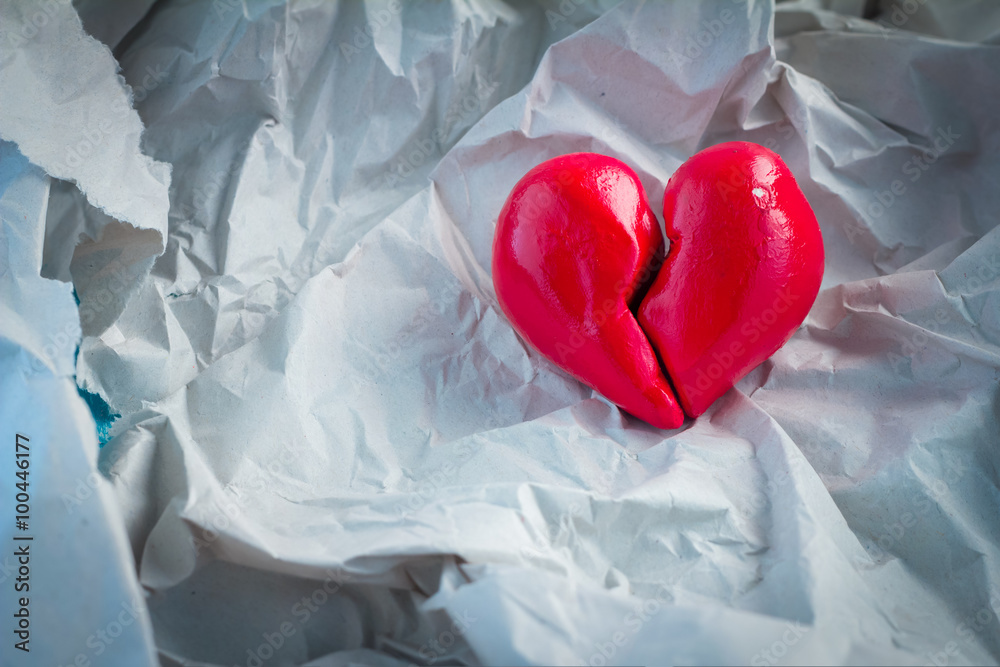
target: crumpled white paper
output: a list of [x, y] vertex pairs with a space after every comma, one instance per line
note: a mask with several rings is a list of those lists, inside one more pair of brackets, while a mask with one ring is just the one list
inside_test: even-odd
[[[50, 447], [38, 460], [39, 534], [52, 545], [36, 567], [78, 622], [71, 633], [52, 630], [42, 614], [34, 636], [52, 646], [49, 662], [32, 662], [0, 645], [2, 662], [124, 664], [196, 665], [619, 664], [996, 664], [1000, 657], [997, 480], [1000, 278], [998, 12], [949, 2], [899, 1], [865, 21], [863, 2], [556, 3], [344, 3], [217, 0], [212, 3], [155, 3], [143, 17], [81, 2], [83, 27], [107, 42], [130, 90], [122, 88], [96, 41], [81, 43], [75, 65], [94, 79], [73, 98], [97, 124], [116, 112], [102, 107], [124, 94], [146, 129], [129, 114], [118, 164], [100, 155], [60, 172], [52, 161], [73, 131], [0, 106], [1, 172], [13, 184], [0, 196], [9, 261], [0, 333], [4, 347], [3, 438], [31, 426]], [[782, 154], [818, 214], [828, 257], [823, 289], [809, 318], [792, 340], [693, 423], [666, 433], [629, 417], [525, 347], [496, 307], [488, 262], [496, 216], [511, 186], [534, 164], [565, 152], [596, 151], [620, 158], [637, 170], [655, 211], [675, 167], [700, 148], [733, 139], [755, 141]], [[121, 415], [98, 459], [103, 478], [88, 477], [96, 452], [93, 424], [68, 383], [75, 343], [45, 351], [46, 337], [73, 320], [69, 286], [50, 279], [74, 281], [83, 329], [75, 379]], [[142, 586], [147, 596], [137, 618], [112, 645], [134, 657], [117, 662], [86, 644]], [[66, 85], [67, 74], [30, 65], [20, 44], [4, 52], [43, 93]], [[60, 391], [38, 388], [24, 372], [33, 361]], [[3, 508], [13, 494], [10, 456], [1, 459]], [[135, 213], [114, 203], [157, 202], [169, 185], [169, 213], [157, 203]], [[84, 513], [106, 533], [114, 539], [72, 530]], [[80, 30], [70, 8], [46, 23]], [[50, 94], [52, 113], [75, 119], [72, 107]], [[57, 55], [43, 39], [31, 43], [42, 62]]]

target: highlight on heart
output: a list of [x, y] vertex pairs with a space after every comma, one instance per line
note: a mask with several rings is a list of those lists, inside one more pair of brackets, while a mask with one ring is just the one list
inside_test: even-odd
[[677, 428], [686, 416], [696, 418], [743, 377], [786, 343], [805, 319], [819, 291], [824, 269], [824, 245], [816, 217], [789, 169], [777, 154], [762, 146], [746, 142], [728, 142], [702, 150], [684, 162], [670, 178], [664, 192], [663, 213], [669, 252], [664, 252], [664, 239], [635, 171], [617, 159], [593, 153], [577, 153], [555, 157], [534, 167], [514, 186], [499, 215], [493, 243], [492, 272], [499, 305], [518, 334], [546, 358], [629, 413], [661, 428]]

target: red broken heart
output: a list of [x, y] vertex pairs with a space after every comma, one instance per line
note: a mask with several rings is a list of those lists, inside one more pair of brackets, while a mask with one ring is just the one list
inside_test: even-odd
[[695, 418], [744, 375], [786, 343], [807, 314], [819, 290], [824, 264], [822, 240], [816, 218], [788, 168], [776, 154], [754, 143], [730, 142], [701, 151], [682, 165], [669, 180], [664, 197], [664, 216], [671, 247], [664, 260], [662, 236], [636, 174], [621, 161], [595, 154], [577, 153], [548, 160], [528, 172], [514, 187], [500, 214], [493, 246], [493, 279], [500, 306], [520, 335], [553, 362], [629, 412], [661, 428], [677, 428], [684, 420], [677, 398], [687, 414]]

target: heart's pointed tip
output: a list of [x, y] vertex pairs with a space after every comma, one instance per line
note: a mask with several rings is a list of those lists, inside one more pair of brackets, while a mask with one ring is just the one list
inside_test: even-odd
[[679, 428], [684, 424], [685, 416], [679, 409], [675, 413], [657, 415], [656, 420], [645, 420], [656, 428], [666, 430], [673, 430]]
[[622, 406], [628, 412], [657, 428], [668, 430], [676, 429], [682, 426], [686, 418], [685, 414], [673, 393], [668, 390], [653, 400], [646, 401], [644, 406]]

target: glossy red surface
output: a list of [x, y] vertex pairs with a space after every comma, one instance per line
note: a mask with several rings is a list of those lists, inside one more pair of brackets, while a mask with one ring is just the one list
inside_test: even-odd
[[703, 150], [684, 163], [669, 180], [664, 197], [664, 217], [671, 251], [638, 311], [638, 320], [662, 359], [685, 412], [695, 418], [742, 377], [784, 345], [805, 318], [818, 293], [824, 269], [824, 250], [817, 219], [790, 171], [778, 155], [761, 146], [745, 142], [728, 142]]
[[662, 235], [635, 172], [618, 160], [597, 154], [579, 153], [554, 158], [532, 169], [515, 185], [500, 214], [494, 240], [492, 265], [493, 279], [499, 303], [518, 333], [543, 355], [633, 415], [661, 428], [678, 428], [684, 418], [647, 337], [640, 328], [631, 309], [660, 264], [663, 251]]

